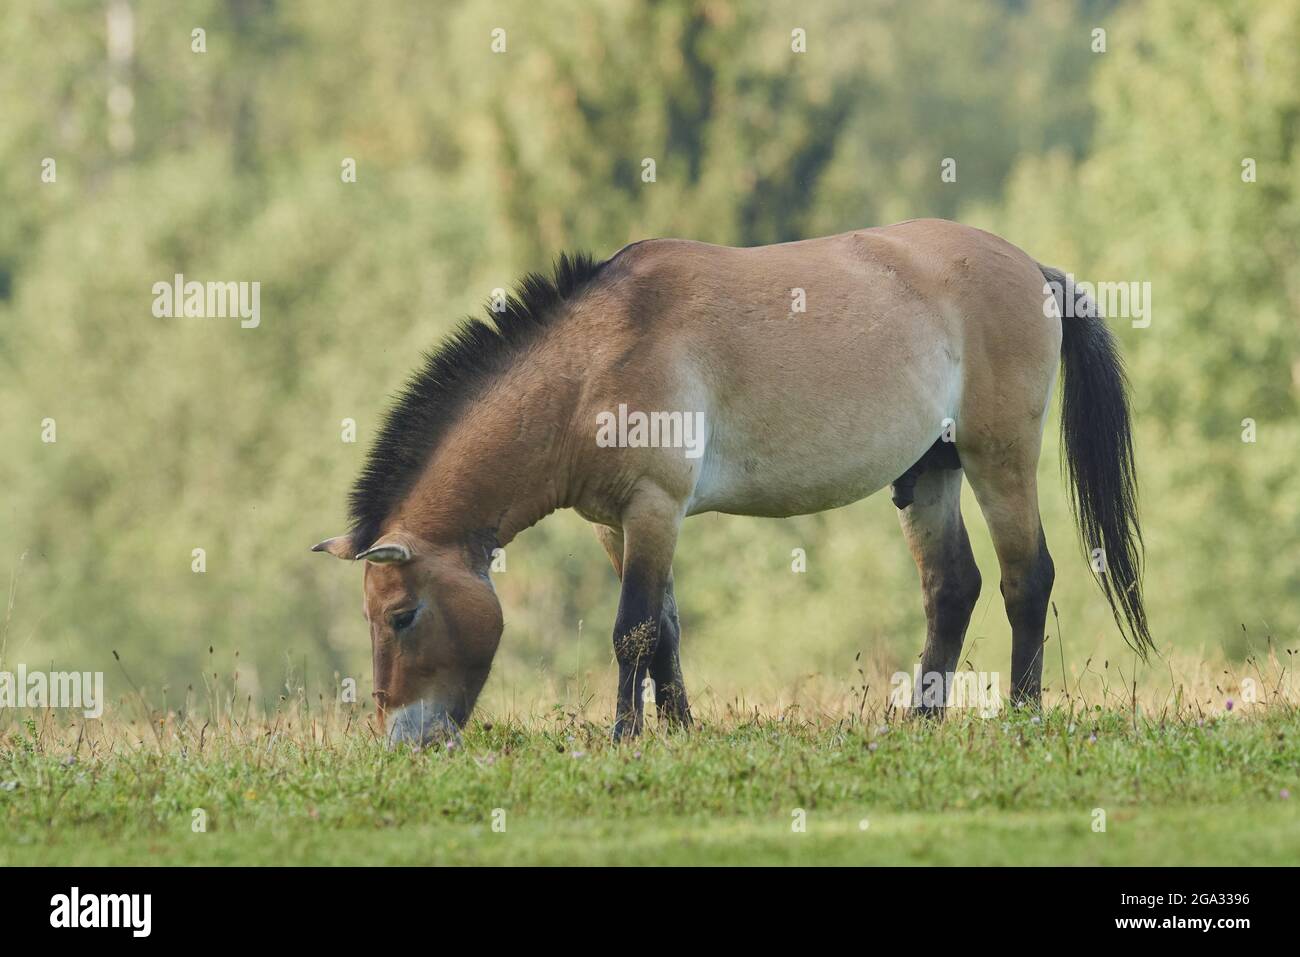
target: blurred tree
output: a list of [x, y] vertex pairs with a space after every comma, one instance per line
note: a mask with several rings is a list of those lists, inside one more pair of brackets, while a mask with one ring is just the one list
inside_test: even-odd
[[989, 223], [1082, 278], [1150, 282], [1153, 318], [1148, 329], [1117, 320], [1135, 389], [1152, 580], [1156, 581], [1154, 619], [1165, 642], [1225, 643], [1238, 655], [1246, 650], [1246, 633], [1293, 641], [1300, 626], [1300, 495], [1296, 495], [1300, 450], [1300, 276], [1300, 4], [1287, 0], [1251, 5], [1154, 0], [1115, 19], [1096, 80], [1097, 136], [1092, 154], [1078, 165], [1058, 157], [1028, 157], [1017, 170], [1004, 213], [989, 212]]
[[[1106, 277], [1152, 279], [1157, 313], [1150, 330], [1122, 330], [1137, 390], [1160, 637], [1193, 646], [1221, 641], [1230, 621], [1267, 622], [1292, 637], [1298, 620], [1296, 462], [1296, 0], [1273, 0], [1244, 15], [1228, 4], [1157, 0], [1117, 13], [1111, 0], [834, 0], [821, 4], [609, 0], [605, 3], [335, 2], [76, 0], [57, 6], [17, 0], [0, 24], [0, 423], [1, 567], [19, 575], [4, 658], [110, 669], [113, 647], [150, 683], [197, 684], [209, 644], [230, 667], [239, 649], [242, 687], [269, 702], [284, 674], [369, 676], [357, 576], [304, 550], [342, 525], [344, 496], [390, 394], [457, 317], [566, 247], [608, 254], [629, 241], [662, 234], [741, 244], [788, 240], [921, 215], [975, 218], [1049, 262]], [[898, 665], [917, 652], [923, 627], [913, 568], [884, 497], [832, 514], [780, 522], [708, 517], [686, 524], [678, 571], [691, 674], [724, 694], [757, 681], [784, 687], [810, 671], [853, 680], [853, 652], [874, 647]], [[497, 582], [510, 620], [502, 680], [536, 690], [539, 664], [549, 677], [605, 664], [616, 591], [603, 558], [580, 519], [566, 515], [522, 536]], [[152, 283], [185, 277], [262, 282], [262, 325], [152, 317]], [[1056, 596], [1083, 649], [1119, 647], [1083, 564], [1060, 577]], [[1002, 612], [986, 598], [972, 628], [981, 654], [1005, 656]], [[1044, 495], [1051, 536], [1067, 535], [1062, 496]], [[977, 553], [990, 583], [996, 570], [974, 518]], [[1242, 445], [1238, 422], [1257, 419], [1260, 441]], [[1258, 160], [1258, 183], [1240, 182], [1243, 157]], [[1091, 30], [1106, 27], [1110, 50], [1092, 53]], [[957, 183], [940, 180], [942, 159], [957, 160]], [[793, 548], [807, 551], [807, 573], [791, 572]], [[57, 182], [40, 181], [44, 158], [57, 160]], [[43, 419], [56, 419], [58, 442], [41, 441]], [[343, 441], [343, 419], [357, 421], [358, 442]], [[202, 547], [207, 571], [191, 571], [191, 550]]]

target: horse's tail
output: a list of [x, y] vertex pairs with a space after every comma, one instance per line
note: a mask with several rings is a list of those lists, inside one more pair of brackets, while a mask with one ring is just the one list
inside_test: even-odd
[[1115, 339], [1091, 299], [1076, 289], [1060, 270], [1039, 266], [1053, 288], [1062, 317], [1062, 361], [1063, 371], [1061, 424], [1063, 456], [1071, 488], [1071, 504], [1083, 542], [1122, 635], [1144, 659], [1154, 646], [1148, 627], [1141, 588], [1143, 542], [1138, 519], [1137, 490], [1127, 381]]

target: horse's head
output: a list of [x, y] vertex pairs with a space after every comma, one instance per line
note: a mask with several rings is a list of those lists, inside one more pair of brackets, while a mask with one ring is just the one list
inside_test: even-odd
[[369, 625], [373, 657], [375, 698], [392, 744], [407, 742], [420, 746], [453, 738], [468, 718], [487, 677], [503, 628], [502, 611], [489, 577], [468, 548], [428, 545], [400, 533], [389, 533], [363, 551], [356, 552], [348, 536], [328, 540], [313, 547], [345, 559], [365, 560], [364, 613]]

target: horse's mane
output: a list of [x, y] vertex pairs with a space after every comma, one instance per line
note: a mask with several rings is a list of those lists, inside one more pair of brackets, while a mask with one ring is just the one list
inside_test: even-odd
[[606, 264], [585, 253], [559, 255], [551, 277], [532, 272], [524, 276], [499, 312], [488, 308], [486, 321], [469, 317], [436, 349], [425, 353], [422, 367], [410, 378], [386, 416], [350, 496], [351, 543], [356, 552], [366, 549], [379, 537], [383, 523], [411, 490], [434, 450], [466, 406], [469, 399], [506, 368], [562, 310], [555, 308], [584, 289]]

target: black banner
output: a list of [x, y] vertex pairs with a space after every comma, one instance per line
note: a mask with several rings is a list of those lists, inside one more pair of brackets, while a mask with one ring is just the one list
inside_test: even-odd
[[821, 922], [839, 925], [843, 918], [913, 937], [922, 947], [950, 948], [955, 940], [1069, 940], [1155, 936], [1181, 941], [1193, 935], [1231, 945], [1261, 932], [1271, 936], [1292, 926], [1290, 873], [1269, 869], [958, 869], [824, 869], [782, 874], [769, 869], [622, 870], [616, 875], [583, 868], [542, 875], [530, 869], [445, 871], [408, 869], [10, 868], [1, 873], [8, 939], [79, 936], [83, 944], [93, 936], [129, 945], [151, 941], [193, 941], [196, 932], [228, 933], [233, 923], [255, 930], [258, 942], [376, 945], [388, 933], [395, 941], [444, 920], [461, 923], [459, 933], [472, 934], [471, 914], [490, 919], [479, 925], [494, 938], [511, 928], [538, 940], [562, 931], [588, 933], [590, 925], [640, 923], [642, 907], [682, 927], [717, 928], [733, 943], [752, 937], [761, 944], [776, 921], [803, 932]]

